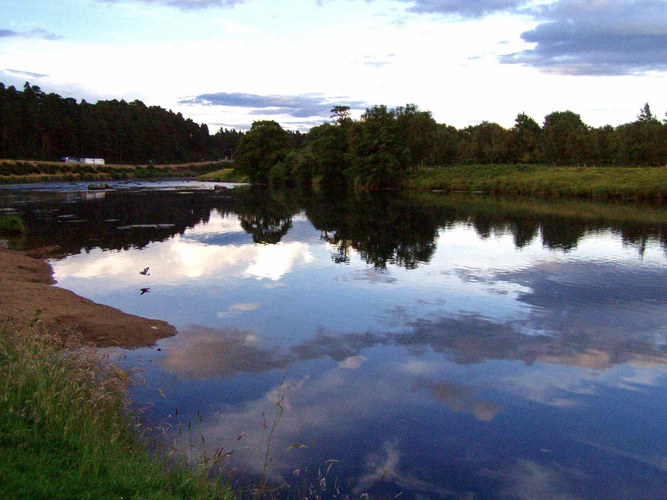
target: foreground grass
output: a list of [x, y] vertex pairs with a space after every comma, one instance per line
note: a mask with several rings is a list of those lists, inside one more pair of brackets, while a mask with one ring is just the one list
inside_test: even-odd
[[92, 350], [72, 347], [50, 333], [38, 323], [21, 327], [6, 323], [0, 324], [0, 498], [130, 498], [163, 499], [190, 498], [235, 498], [222, 484], [209, 482], [205, 472], [193, 469], [183, 462], [168, 461], [147, 449], [140, 441], [125, 412], [128, 374]]
[[631, 168], [609, 167], [566, 167], [527, 165], [465, 165], [437, 168], [422, 168], [405, 185], [409, 189], [456, 191], [484, 191], [515, 195], [609, 198], [667, 199], [667, 167], [635, 167]]

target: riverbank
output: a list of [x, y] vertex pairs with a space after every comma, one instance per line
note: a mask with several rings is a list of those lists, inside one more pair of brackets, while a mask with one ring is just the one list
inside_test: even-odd
[[[584, 167], [533, 165], [456, 165], [443, 167], [421, 167], [406, 178], [400, 186], [404, 189], [417, 191], [476, 192], [480, 191], [511, 196], [519, 196], [607, 199], [667, 200], [667, 167]], [[230, 166], [198, 177], [198, 180], [221, 182], [248, 182], [248, 178]]]
[[97, 346], [114, 346], [135, 347], [152, 345], [159, 339], [173, 335], [177, 332], [174, 327], [163, 321], [143, 318], [122, 312], [114, 308], [98, 304], [77, 295], [70, 291], [54, 286], [52, 267], [40, 257], [48, 257], [53, 249], [23, 253], [0, 248], [0, 317], [7, 318], [21, 324], [26, 324], [38, 317], [54, 331], [65, 332], [76, 330], [85, 343], [91, 343]]
[[150, 164], [142, 165], [126, 165], [116, 164], [98, 165], [75, 163], [36, 161], [4, 160], [0, 158], [0, 184], [12, 184], [54, 182], [94, 181], [126, 180], [137, 179], [192, 178], [218, 170], [228, 165], [228, 161], [203, 162], [157, 165]]
[[65, 338], [59, 329], [55, 332], [38, 319], [28, 323], [0, 322], [0, 464], [0, 498], [110, 498], [213, 499], [236, 498], [222, 482], [212, 482], [208, 476], [209, 462], [203, 461], [195, 470], [183, 459], [169, 459], [165, 449], [150, 449], [141, 437], [141, 428], [128, 412], [127, 391], [130, 375], [95, 350], [81, 348], [76, 333]]
[[197, 180], [201, 181], [220, 182], [234, 182], [245, 183], [249, 182], [248, 176], [239, 172], [232, 167], [226, 167], [197, 177]]
[[405, 188], [420, 190], [465, 191], [473, 192], [482, 191], [510, 195], [525, 195], [547, 197], [581, 197], [601, 199], [647, 199], [662, 200], [667, 199], [667, 167], [573, 167], [526, 165], [461, 165], [457, 166], [420, 168], [405, 184]]
[[223, 483], [211, 481], [207, 474], [211, 461], [204, 460], [196, 470], [183, 459], [171, 460], [162, 448], [151, 450], [141, 438], [141, 427], [128, 411], [127, 388], [132, 376], [89, 345], [134, 347], [154, 344], [157, 339], [175, 334], [175, 329], [166, 322], [142, 318], [84, 299], [69, 291], [53, 286], [52, 267], [42, 259], [49, 251], [31, 255], [0, 248], [0, 416], [0, 497], [5, 498], [202, 498], [210, 499], [236, 497]]
[[[443, 167], [421, 167], [405, 179], [402, 185], [402, 189], [422, 191], [426, 190], [475, 192], [480, 191], [513, 196], [610, 199], [667, 200], [667, 167], [583, 167], [536, 165], [456, 165]], [[0, 160], [0, 184], [36, 183], [42, 182], [105, 181], [112, 180], [186, 178], [215, 182], [249, 182], [248, 177], [235, 169], [230, 161], [207, 162], [171, 165], [93, 165], [47, 162]]]

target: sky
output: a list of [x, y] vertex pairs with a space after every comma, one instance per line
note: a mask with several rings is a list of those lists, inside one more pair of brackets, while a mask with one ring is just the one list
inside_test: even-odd
[[211, 132], [224, 128], [248, 129], [255, 120], [277, 120], [284, 128], [303, 131], [330, 120], [330, 109], [336, 105], [349, 105], [355, 119], [368, 107], [380, 104], [394, 107], [412, 103], [432, 113], [436, 121], [460, 128], [489, 120], [511, 128], [518, 113], [525, 113], [540, 123], [553, 111], [572, 110], [591, 126], [616, 125], [634, 121], [645, 102], [660, 119], [667, 111], [667, 0], [267, 0], [0, 0], [0, 82], [22, 88], [26, 80], [48, 92], [91, 102], [103, 99], [139, 100], [171, 110], [208, 126]]

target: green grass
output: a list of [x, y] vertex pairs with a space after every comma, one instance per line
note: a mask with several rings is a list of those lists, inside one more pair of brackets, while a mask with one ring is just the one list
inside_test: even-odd
[[436, 168], [422, 168], [405, 184], [408, 188], [428, 190], [461, 191], [484, 191], [515, 195], [570, 197], [583, 197], [609, 199], [616, 198], [659, 199], [667, 199], [667, 168], [661, 167], [566, 167], [527, 165], [467, 165]]
[[192, 468], [182, 461], [169, 461], [159, 453], [153, 453], [143, 444], [126, 413], [126, 392], [129, 375], [91, 349], [73, 349], [48, 331], [38, 322], [20, 327], [8, 323], [0, 326], [0, 498], [58, 499], [71, 498], [132, 498], [155, 499], [200, 498], [235, 498], [222, 483], [209, 481], [205, 470]]
[[233, 168], [228, 167], [222, 169], [211, 172], [197, 177], [197, 180], [203, 181], [220, 182], [250, 182], [247, 176], [238, 172]]
[[17, 236], [22, 234], [25, 232], [25, 228], [24, 224], [22, 220], [19, 216], [13, 215], [8, 215], [6, 216], [0, 216], [0, 235]]
[[0, 162], [0, 184], [55, 182], [90, 181], [126, 180], [135, 179], [192, 178], [217, 170], [230, 163], [223, 161], [160, 165], [95, 165], [73, 164], [58, 162], [37, 162], [5, 160]]

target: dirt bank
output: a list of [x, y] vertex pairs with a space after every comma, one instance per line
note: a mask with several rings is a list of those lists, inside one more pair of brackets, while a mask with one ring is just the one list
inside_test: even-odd
[[125, 313], [111, 307], [98, 304], [77, 295], [70, 291], [54, 286], [53, 269], [43, 259], [47, 252], [34, 252], [28, 254], [0, 248], [0, 318], [8, 317], [20, 323], [29, 321], [38, 314], [40, 319], [49, 325], [57, 325], [57, 331], [67, 331], [75, 328], [82, 337], [84, 342], [91, 342], [98, 346], [114, 346], [135, 347], [152, 345], [158, 339], [174, 335], [176, 331], [174, 327], [163, 321], [148, 319]]

